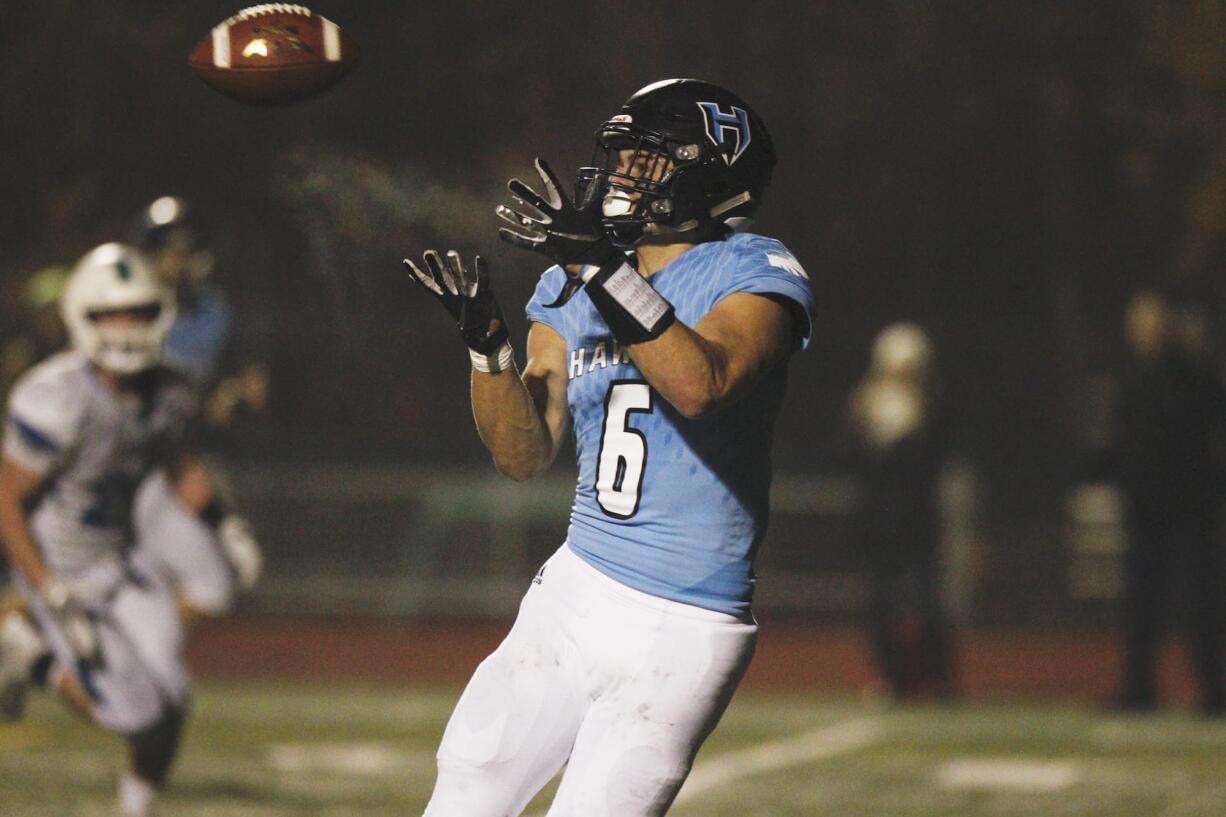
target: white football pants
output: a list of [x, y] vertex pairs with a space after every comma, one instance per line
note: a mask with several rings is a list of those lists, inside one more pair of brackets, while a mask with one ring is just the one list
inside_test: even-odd
[[140, 484], [135, 498], [133, 515], [138, 547], [149, 556], [153, 565], [172, 587], [196, 610], [209, 615], [222, 615], [232, 607], [236, 590], [236, 580], [214, 532], [183, 505], [164, 470], [156, 470]]
[[67, 577], [78, 588], [85, 591], [83, 601], [95, 621], [101, 657], [99, 664], [87, 666], [78, 664], [58, 624], [40, 597], [20, 575], [16, 576], [18, 587], [23, 592], [54, 656], [55, 667], [76, 677], [91, 697], [93, 718], [100, 727], [123, 736], [140, 732], [158, 722], [167, 708], [183, 710], [189, 694], [189, 678], [183, 655], [183, 636], [175, 596], [139, 552], [133, 552], [126, 566], [110, 558], [79, 574]]
[[438, 752], [438, 776], [426, 817], [515, 817], [566, 762], [567, 768], [548, 815], [552, 817], [652, 817], [666, 813], [688, 773], [698, 749], [719, 720], [752, 657], [758, 627], [728, 615], [648, 595], [616, 582], [585, 563], [564, 544], [546, 563], [524, 597], [515, 624], [503, 643], [479, 666], [453, 712]]

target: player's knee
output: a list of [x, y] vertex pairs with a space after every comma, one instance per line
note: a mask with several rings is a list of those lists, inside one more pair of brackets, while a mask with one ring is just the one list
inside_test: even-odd
[[516, 792], [512, 781], [507, 780], [499, 772], [497, 764], [481, 764], [455, 758], [440, 752], [438, 759], [438, 773], [434, 790], [423, 817], [505, 817], [515, 806]]
[[627, 749], [607, 764], [598, 761], [589, 768], [584, 768], [582, 760], [572, 759], [572, 767], [566, 774], [576, 774], [576, 779], [568, 788], [568, 799], [561, 813], [565, 817], [656, 817], [665, 814], [679, 791], [690, 769], [688, 747], [670, 746], [665, 742], [658, 746], [640, 746]]

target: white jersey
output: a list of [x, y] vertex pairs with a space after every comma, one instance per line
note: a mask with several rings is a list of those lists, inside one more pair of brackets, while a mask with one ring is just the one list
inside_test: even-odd
[[139, 392], [115, 393], [99, 380], [93, 364], [79, 352], [63, 352], [44, 361], [25, 374], [11, 390], [3, 447], [4, 456], [48, 479], [47, 489], [41, 496], [30, 520], [33, 534], [52, 572], [70, 578], [94, 573], [107, 562], [119, 566], [123, 552], [132, 544], [132, 505], [136, 487], [150, 469], [163, 446], [181, 436], [197, 405], [189, 384], [164, 368], [147, 373], [147, 386]]

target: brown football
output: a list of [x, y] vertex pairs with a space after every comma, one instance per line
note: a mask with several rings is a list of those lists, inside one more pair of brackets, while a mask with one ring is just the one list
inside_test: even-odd
[[356, 43], [334, 23], [303, 6], [274, 3], [253, 6], [242, 10], [216, 26], [198, 44], [189, 56], [189, 66], [208, 85], [222, 94], [247, 103], [270, 105], [284, 104], [307, 98], [333, 85], [355, 67], [361, 56]]

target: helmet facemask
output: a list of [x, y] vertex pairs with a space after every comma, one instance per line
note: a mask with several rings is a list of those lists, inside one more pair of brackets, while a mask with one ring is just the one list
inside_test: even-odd
[[[69, 279], [60, 300], [61, 314], [68, 329], [73, 346], [101, 368], [118, 375], [131, 375], [153, 367], [161, 361], [165, 341], [175, 320], [176, 312], [174, 293], [164, 286], [135, 249], [117, 244], [107, 244], [96, 248], [79, 261]], [[122, 315], [126, 320], [106, 319]]]
[[638, 242], [646, 232], [689, 230], [699, 225], [697, 221], [679, 225], [674, 224], [673, 184], [679, 172], [697, 163], [699, 152], [698, 146], [669, 143], [652, 133], [629, 124], [614, 122], [608, 123], [597, 133], [592, 165], [579, 169], [577, 201], [591, 184], [601, 184], [602, 221], [617, 245], [628, 248]]
[[[89, 312], [84, 317], [93, 327], [84, 333], [91, 337], [86, 343], [93, 348], [86, 353], [101, 367], [118, 375], [132, 374], [148, 369], [160, 361], [169, 323], [163, 319], [164, 307], [159, 301], [146, 305], [127, 308], [113, 312], [104, 310]], [[137, 319], [122, 322], [108, 317], [118, 311]]]

